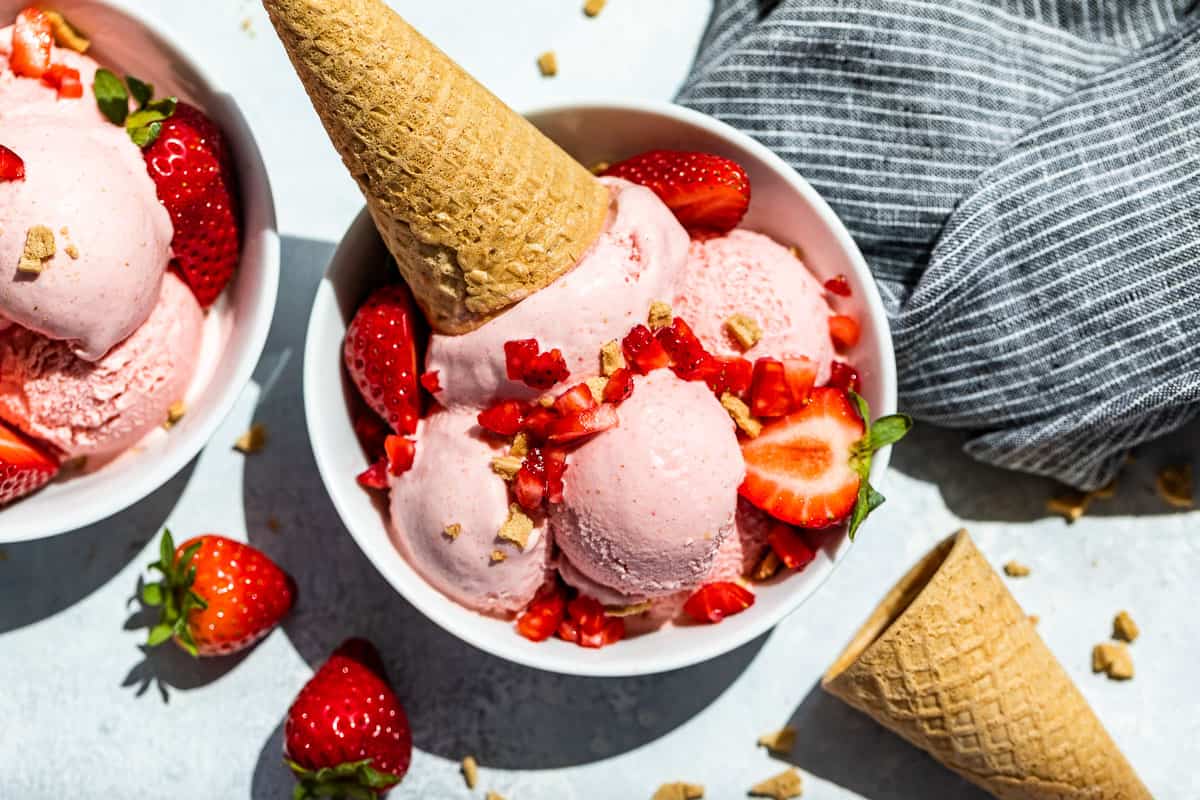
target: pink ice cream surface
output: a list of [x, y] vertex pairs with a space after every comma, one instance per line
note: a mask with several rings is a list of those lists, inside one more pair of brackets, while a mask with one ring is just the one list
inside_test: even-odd
[[613, 195], [613, 205], [607, 227], [573, 270], [474, 331], [456, 336], [433, 335], [429, 345], [425, 369], [438, 371], [441, 390], [436, 397], [445, 406], [467, 405], [484, 406], [498, 399], [512, 397], [531, 398], [538, 393], [525, 385], [507, 380], [503, 347], [506, 341], [535, 338], [543, 350], [560, 348], [574, 381], [598, 372], [599, 350], [605, 342], [624, 337], [633, 326], [645, 322], [650, 305], [655, 301], [669, 302], [675, 292], [687, 258], [688, 236], [665, 205], [648, 189], [617, 179], [603, 179]]
[[130, 447], [166, 420], [169, 405], [184, 398], [200, 351], [204, 316], [190, 289], [172, 273], [162, 283], [160, 297], [149, 317], [133, 334], [94, 363], [77, 357], [67, 344], [15, 326], [0, 334], [0, 418], [61, 450], [67, 457], [114, 454]]
[[588, 579], [627, 597], [654, 597], [698, 586], [711, 569], [719, 546], [732, 529], [739, 485], [745, 470], [734, 428], [727, 413], [703, 383], [681, 381], [666, 369], [636, 379], [634, 393], [619, 407], [620, 426], [593, 437], [569, 455], [563, 504], [551, 507], [551, 530], [564, 557]]
[[[26, 177], [23, 181], [0, 182], [0, 316], [48, 337], [69, 342], [81, 358], [96, 361], [146, 320], [159, 297], [162, 278], [171, 255], [172, 225], [144, 165], [142, 154], [122, 127], [111, 124], [100, 115], [90, 88], [96, 63], [70, 51], [56, 49], [55, 58], [80, 67], [85, 89], [83, 99], [58, 101], [55, 91], [36, 80], [12, 75], [5, 55], [12, 42], [7, 29], [0, 31], [0, 142], [24, 160]], [[39, 275], [16, 270], [30, 228], [41, 225], [54, 232], [57, 251]], [[78, 255], [73, 258], [66, 249], [70, 246]]]
[[[818, 363], [818, 383], [827, 381], [834, 354], [828, 328], [828, 317], [833, 313], [827, 303], [823, 287], [790, 250], [764, 235], [738, 228], [724, 236], [691, 243], [682, 289], [674, 298], [674, 312], [686, 320], [708, 349], [717, 355], [742, 355], [752, 360], [766, 355], [778, 358], [804, 356]], [[753, 317], [763, 330], [762, 339], [744, 354], [724, 328], [726, 320], [738, 313]]]
[[[506, 452], [500, 444], [483, 439], [473, 411], [461, 409], [438, 412], [421, 422], [413, 468], [392, 480], [390, 510], [395, 544], [412, 566], [432, 585], [455, 602], [486, 614], [505, 614], [518, 611], [530, 602], [547, 576], [550, 548], [544, 522], [538, 522], [524, 550], [496, 537], [509, 512], [508, 485], [490, 467], [491, 459]], [[446, 527], [455, 524], [462, 530], [453, 540], [444, 534]], [[507, 555], [503, 561], [493, 561], [491, 554], [498, 549]]]

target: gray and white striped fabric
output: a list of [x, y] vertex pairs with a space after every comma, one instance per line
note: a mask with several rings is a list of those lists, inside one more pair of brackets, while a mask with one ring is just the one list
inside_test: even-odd
[[1112, 479], [1127, 448], [1176, 429], [1200, 412], [1200, 17], [1199, 0], [720, 0], [679, 101], [744, 129], [784, 157], [824, 195], [853, 232], [874, 272], [894, 324], [903, 407], [922, 420], [973, 431], [966, 450], [977, 459], [1008, 468], [1052, 476], [1083, 489], [1094, 489]]

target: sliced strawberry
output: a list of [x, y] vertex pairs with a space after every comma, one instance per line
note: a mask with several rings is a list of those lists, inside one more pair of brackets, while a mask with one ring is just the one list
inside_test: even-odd
[[492, 433], [507, 437], [513, 436], [522, 429], [522, 422], [529, 409], [526, 403], [515, 400], [507, 400], [496, 403], [478, 414], [477, 419], [481, 427]]
[[681, 224], [689, 230], [727, 232], [737, 226], [747, 211], [750, 200], [750, 182], [744, 169], [737, 163], [722, 157], [706, 153], [660, 150], [652, 150], [613, 165], [602, 174], [617, 177], [651, 188], [673, 212]]
[[17, 181], [25, 180], [25, 166], [23, 160], [12, 150], [0, 144], [0, 182]]
[[520, 635], [534, 642], [546, 641], [557, 631], [565, 615], [566, 603], [565, 593], [560, 585], [553, 583], [541, 589], [518, 619], [517, 630]]
[[411, 469], [415, 458], [415, 441], [398, 435], [389, 435], [385, 441], [385, 448], [389, 471], [393, 475], [398, 476]]
[[627, 361], [641, 374], [646, 374], [656, 369], [669, 366], [670, 358], [663, 346], [645, 325], [637, 325], [622, 339], [622, 349]]
[[352, 426], [368, 460], [374, 461], [385, 454], [385, 441], [390, 431], [383, 419], [369, 409], [357, 409]]
[[57, 89], [59, 99], [79, 99], [83, 93], [79, 71], [61, 64], [52, 64], [42, 76], [42, 81], [48, 85]]
[[548, 446], [540, 449], [545, 466], [545, 475], [547, 490], [547, 500], [554, 505], [563, 502], [564, 476], [567, 466], [566, 460], [567, 456], [566, 450], [560, 447]]
[[715, 624], [732, 615], [738, 614], [754, 604], [756, 596], [741, 585], [731, 582], [714, 582], [703, 586], [688, 598], [684, 605], [684, 611], [696, 621]]
[[442, 390], [440, 383], [439, 370], [433, 370], [421, 374], [419, 381], [422, 387], [431, 394], [436, 394]]
[[815, 385], [818, 369], [816, 363], [805, 357], [783, 359], [785, 378], [792, 396], [793, 410], [797, 409], [807, 403]]
[[365, 470], [356, 477], [358, 484], [366, 489], [383, 490], [388, 489], [388, 460], [385, 455], [376, 460]]
[[597, 404], [587, 383], [580, 383], [559, 395], [554, 404], [555, 409], [562, 417], [571, 417], [594, 408]]
[[12, 47], [9, 62], [14, 73], [20, 76], [40, 79], [50, 67], [54, 39], [52, 21], [38, 8], [32, 6], [26, 8], [17, 15], [12, 31]]
[[802, 570], [815, 559], [816, 553], [802, 536], [793, 528], [782, 523], [776, 523], [772, 527], [768, 537], [770, 547], [788, 569], [797, 570]]
[[570, 417], [563, 417], [556, 420], [551, 427], [548, 441], [561, 444], [575, 441], [615, 427], [619, 424], [619, 417], [613, 405], [603, 404]]
[[727, 392], [742, 397], [749, 389], [752, 382], [753, 366], [748, 359], [737, 357], [717, 357], [715, 363], [714, 368], [706, 378], [706, 382], [710, 389], [719, 396]]
[[845, 391], [852, 391], [857, 392], [861, 391], [861, 381], [856, 369], [852, 366], [843, 362], [834, 361], [831, 366], [831, 374], [827, 385]]
[[395, 432], [407, 435], [415, 433], [421, 409], [421, 400], [417, 380], [417, 340], [418, 311], [406, 286], [401, 283], [376, 289], [359, 308], [347, 329], [343, 351], [344, 362], [348, 372], [368, 406], [383, 418]]
[[633, 372], [627, 368], [619, 368], [610, 376], [603, 392], [603, 401], [607, 403], [618, 404], [629, 398], [632, 394], [634, 389]]
[[539, 350], [538, 342], [534, 339], [505, 341], [504, 347], [506, 370], [507, 377], [515, 382], [523, 380], [525, 373], [533, 359], [537, 357]]
[[765, 357], [755, 361], [750, 391], [750, 412], [757, 417], [780, 417], [790, 413], [797, 407], [787, 376], [783, 362], [773, 358]]
[[828, 323], [830, 335], [835, 347], [840, 353], [852, 348], [857, 345], [860, 339], [861, 331], [858, 321], [849, 315], [834, 315], [829, 317]]
[[40, 489], [57, 474], [59, 467], [57, 461], [30, 440], [0, 423], [0, 506]]
[[850, 285], [845, 275], [838, 275], [824, 282], [824, 288], [832, 294], [843, 297], [850, 297], [852, 293]]
[[688, 324], [681, 318], [675, 317], [670, 325], [656, 331], [655, 337], [663, 346], [670, 359], [671, 368], [679, 378], [690, 381], [703, 379], [713, 371], [712, 357], [705, 349]]

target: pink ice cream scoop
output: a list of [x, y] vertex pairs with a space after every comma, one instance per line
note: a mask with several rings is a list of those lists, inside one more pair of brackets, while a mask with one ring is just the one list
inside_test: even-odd
[[568, 457], [563, 504], [552, 507], [551, 528], [559, 548], [571, 567], [585, 578], [628, 598], [654, 597], [696, 587], [711, 570], [718, 549], [733, 527], [738, 491], [745, 469], [732, 421], [705, 384], [679, 380], [668, 370], [659, 370], [636, 380], [634, 392], [619, 408], [620, 425], [587, 441]]
[[204, 315], [189, 288], [173, 274], [168, 274], [161, 287], [160, 297], [148, 319], [135, 332], [97, 362], [86, 361], [75, 355], [67, 343], [52, 340], [32, 331], [14, 326], [0, 334], [0, 418], [34, 437], [55, 446], [68, 457], [114, 454], [131, 446], [165, 421], [170, 405], [184, 398], [200, 351]]
[[559, 347], [574, 378], [597, 373], [600, 347], [608, 341], [622, 338], [637, 324], [644, 323], [652, 301], [668, 302], [675, 293], [687, 258], [688, 236], [665, 205], [648, 189], [617, 179], [603, 179], [613, 194], [613, 207], [606, 229], [573, 270], [474, 331], [456, 336], [432, 335], [425, 369], [438, 372], [442, 389], [436, 396], [443, 405], [484, 405], [502, 398], [530, 398], [538, 394], [532, 388], [507, 380], [503, 347], [506, 341], [535, 338], [543, 351]]
[[[805, 356], [818, 364], [818, 383], [828, 380], [834, 352], [827, 321], [832, 314], [823, 287], [792, 252], [765, 235], [737, 228], [724, 236], [691, 242], [686, 272], [681, 291], [674, 298], [674, 312], [686, 320], [709, 351], [724, 356], [742, 355], [751, 360], [765, 355], [777, 358]], [[725, 321], [737, 313], [753, 317], [762, 330], [762, 339], [744, 354], [725, 329]]]
[[[544, 522], [537, 523], [523, 550], [496, 536], [508, 515], [510, 501], [507, 483], [490, 469], [491, 459], [505, 453], [505, 448], [483, 438], [473, 411], [463, 409], [438, 412], [421, 422], [414, 464], [410, 470], [392, 480], [390, 507], [394, 541], [403, 556], [429, 583], [456, 602], [480, 612], [500, 615], [518, 611], [530, 602], [547, 576], [550, 545]], [[458, 525], [457, 535], [447, 535], [447, 527]], [[502, 561], [492, 557], [497, 550], [505, 555]]]

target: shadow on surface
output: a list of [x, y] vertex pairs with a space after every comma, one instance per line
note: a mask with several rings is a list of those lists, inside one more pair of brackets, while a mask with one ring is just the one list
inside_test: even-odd
[[793, 713], [788, 723], [798, 729], [797, 741], [791, 752], [778, 757], [822, 779], [836, 784], [869, 800], [909, 800], [914, 797], [933, 798], [940, 800], [987, 800], [990, 796], [939, 764], [931, 757], [817, 686], [813, 687]]
[[283, 760], [283, 746], [284, 724], [282, 720], [275, 728], [267, 742], [263, 746], [254, 770], [251, 787], [251, 800], [277, 800], [290, 798], [297, 782]]
[[73, 605], [89, 595], [124, 568], [161, 529], [189, 481], [194, 460], [176, 476], [137, 504], [111, 517], [79, 530], [43, 539], [0, 547], [5, 557], [0, 560], [0, 634], [37, 622]]
[[[404, 601], [374, 569], [344, 528], [321, 483], [305, 429], [301, 392], [303, 337], [320, 274], [331, 255], [332, 245], [284, 238], [284, 270], [287, 274], [261, 368], [264, 388], [255, 417], [272, 431], [290, 433], [273, 437], [270, 446], [245, 461], [244, 502], [249, 539], [293, 576], [298, 586], [298, 603], [283, 628], [302, 657], [315, 669], [344, 638], [361, 634], [377, 644], [411, 720], [417, 748], [455, 760], [471, 752], [489, 766], [505, 768], [549, 768], [590, 762], [628, 751], [667, 733], [706, 707], [745, 669], [763, 643], [762, 637], [720, 658], [685, 671], [635, 679], [608, 680], [565, 677], [518, 666], [480, 652], [441, 630]], [[256, 786], [280, 779], [278, 735], [265, 745], [255, 780]]]

